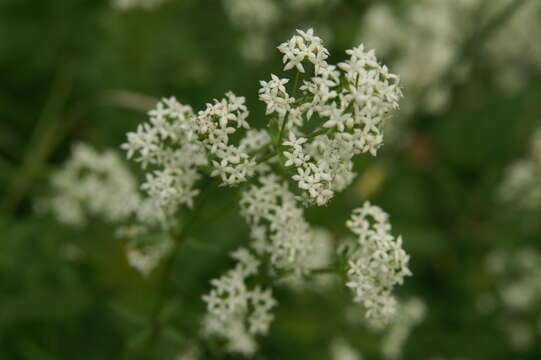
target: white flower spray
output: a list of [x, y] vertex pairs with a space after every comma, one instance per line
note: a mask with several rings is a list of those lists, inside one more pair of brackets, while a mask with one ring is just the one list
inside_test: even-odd
[[[176, 248], [186, 237], [185, 227], [179, 232], [179, 217], [198, 206], [198, 182], [204, 178], [215, 178], [214, 183], [235, 188], [240, 192], [240, 211], [251, 227], [251, 243], [231, 254], [237, 263], [235, 267], [211, 282], [212, 288], [203, 298], [208, 310], [203, 322], [203, 335], [224, 338], [227, 351], [251, 355], [257, 350], [256, 336], [267, 334], [273, 319], [272, 309], [277, 303], [272, 294], [271, 285], [285, 281], [300, 290], [298, 283], [307, 277], [337, 275], [353, 291], [355, 301], [364, 305], [367, 321], [383, 326], [389, 323], [398, 311], [392, 290], [411, 274], [408, 268], [409, 257], [402, 248], [402, 239], [392, 236], [387, 213], [369, 203], [354, 211], [347, 225], [358, 238], [353, 243], [344, 242], [337, 255], [330, 233], [312, 226], [305, 219], [304, 208], [311, 205], [326, 206], [336, 193], [344, 190], [354, 179], [353, 160], [361, 154], [376, 155], [383, 142], [382, 126], [397, 109], [402, 94], [398, 77], [378, 62], [373, 50], [366, 50], [362, 45], [346, 51], [347, 59], [335, 66], [327, 63], [329, 52], [310, 28], [297, 33], [277, 48], [283, 55], [284, 71], [294, 71], [294, 80], [271, 75], [271, 80], [260, 82], [259, 99], [265, 103], [270, 127], [259, 130], [251, 128], [245, 98], [229, 92], [197, 112], [172, 97], [161, 100], [149, 114], [149, 120], [127, 135], [127, 142], [122, 145], [128, 158], [139, 164], [145, 179], [137, 192], [137, 183], [117, 157], [107, 153], [102, 160], [85, 147], [75, 153], [75, 165], [72, 161], [55, 176], [53, 183], [58, 196], [51, 203], [67, 203], [64, 213], [57, 212], [61, 219], [74, 208], [78, 210], [72, 222], [80, 222], [81, 205], [88, 203], [92, 212], [104, 214], [109, 221], [121, 223], [116, 236], [128, 239], [127, 254], [129, 263], [146, 277], [165, 258], [174, 258]], [[79, 176], [89, 179], [83, 196], [77, 192]], [[90, 171], [79, 174], [81, 166], [90, 166]], [[104, 173], [97, 177], [91, 174], [96, 171]]]
[[402, 248], [402, 238], [391, 236], [391, 226], [388, 220], [388, 215], [378, 207], [366, 202], [362, 208], [355, 209], [351, 218], [347, 223], [350, 230], [359, 237], [351, 244], [346, 245], [345, 253], [348, 260], [347, 273], [349, 281], [345, 284], [354, 292], [354, 300], [363, 304], [367, 311], [366, 316], [376, 327], [381, 327], [387, 324], [396, 316], [398, 303], [392, 294], [394, 286], [402, 284], [405, 277], [411, 275], [408, 265], [409, 257]]

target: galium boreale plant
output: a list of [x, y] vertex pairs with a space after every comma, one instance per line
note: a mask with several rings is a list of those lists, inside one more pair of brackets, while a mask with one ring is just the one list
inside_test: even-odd
[[[382, 126], [398, 108], [402, 94], [398, 77], [378, 62], [374, 51], [365, 49], [363, 45], [347, 50], [345, 60], [335, 66], [327, 62], [329, 54], [321, 39], [311, 30], [298, 30], [293, 37], [279, 46], [287, 76], [272, 75], [260, 83], [259, 98], [265, 105], [268, 127], [261, 129], [252, 128], [245, 98], [228, 91], [222, 99], [215, 99], [199, 112], [171, 97], [161, 100], [149, 114], [149, 120], [127, 135], [127, 142], [121, 146], [128, 158], [140, 165], [144, 178], [137, 191], [124, 200], [131, 212], [123, 217], [117, 235], [127, 239], [130, 262], [146, 275], [164, 258], [177, 256], [174, 250], [186, 240], [188, 221], [179, 227], [181, 213], [195, 214], [202, 205], [197, 198], [219, 187], [234, 187], [240, 196], [240, 213], [251, 227], [250, 241], [230, 254], [237, 265], [211, 282], [209, 292], [202, 297], [208, 311], [204, 317], [201, 335], [223, 338], [227, 351], [251, 355], [257, 350], [256, 336], [268, 334], [273, 317], [272, 311], [278, 304], [272, 293], [272, 286], [287, 279], [297, 283], [323, 275], [336, 274], [352, 292], [354, 301], [362, 304], [368, 321], [384, 326], [397, 315], [397, 303], [392, 290], [411, 274], [408, 268], [409, 257], [402, 248], [402, 238], [392, 235], [389, 217], [382, 209], [367, 202], [353, 212], [347, 226], [355, 236], [355, 240], [343, 241], [338, 248], [327, 231], [313, 226], [305, 219], [304, 208], [312, 206], [325, 206], [339, 192], [343, 191], [354, 180], [353, 161], [358, 156], [376, 156], [383, 143]], [[199, 188], [200, 179], [215, 178], [208, 187]], [[147, 239], [166, 238], [153, 244]], [[58, 196], [62, 196], [62, 188], [57, 187]]]

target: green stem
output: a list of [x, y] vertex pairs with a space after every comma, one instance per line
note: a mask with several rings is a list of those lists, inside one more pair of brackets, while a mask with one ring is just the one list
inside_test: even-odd
[[264, 156], [256, 161], [258, 165], [259, 164], [262, 163], [278, 155], [278, 151], [273, 151]]
[[184, 225], [182, 231], [178, 234], [170, 234], [173, 241], [173, 248], [168, 256], [162, 271], [162, 277], [159, 283], [159, 289], [157, 297], [150, 316], [151, 334], [146, 344], [144, 351], [147, 358], [152, 358], [152, 351], [160, 333], [164, 327], [159, 320], [159, 316], [165, 304], [169, 290], [168, 286], [173, 272], [174, 267], [181, 244], [185, 243], [188, 232], [193, 226], [198, 215], [201, 211], [204, 205], [218, 187], [220, 182], [220, 178], [216, 178], [209, 184], [200, 198], [197, 205], [192, 211], [188, 221]]
[[31, 135], [29, 145], [19, 168], [13, 178], [6, 192], [6, 196], [0, 205], [0, 209], [8, 215], [12, 214], [16, 209], [24, 197], [36, 174], [58, 143], [62, 124], [62, 113], [67, 103], [72, 92], [75, 72], [73, 66], [66, 66], [59, 74], [52, 86], [49, 96]]
[[517, 0], [512, 2], [505, 7], [486, 24], [470, 41], [473, 44], [468, 44], [472, 47], [471, 51], [475, 50], [476, 46], [473, 46], [476, 42], [481, 44], [487, 40], [517, 12], [528, 0]]
[[324, 128], [315, 131], [305, 136], [304, 137], [308, 139], [316, 137], [320, 135], [326, 134], [330, 132], [331, 130], [331, 128]]
[[327, 274], [338, 274], [338, 270], [336, 266], [331, 266], [327, 267], [314, 269], [310, 271], [310, 275]]
[[269, 142], [264, 145], [260, 147], [261, 148], [255, 150], [250, 153], [251, 156], [254, 157], [272, 146], [272, 142]]
[[[282, 142], [284, 131], [289, 120], [289, 112], [287, 112], [282, 123], [278, 139], [276, 146], [278, 147]], [[300, 79], [300, 72], [297, 70], [294, 80], [293, 87], [292, 96], [294, 99], [297, 91], [298, 83]]]
[[297, 69], [296, 74], [294, 80], [293, 87], [292, 96], [294, 99], [297, 91], [298, 83], [300, 79], [300, 73]]
[[[511, 2], [502, 9], [468, 38], [464, 42], [459, 50], [455, 60], [449, 67], [447, 71], [441, 76], [440, 82], [446, 82], [457, 83], [456, 79], [453, 79], [457, 68], [463, 60], [469, 58], [472, 60], [476, 59], [481, 52], [483, 45], [496, 33], [498, 29], [505, 25], [511, 18], [528, 0], [517, 0]], [[421, 98], [427, 97], [426, 93], [431, 90], [427, 88], [421, 94]]]

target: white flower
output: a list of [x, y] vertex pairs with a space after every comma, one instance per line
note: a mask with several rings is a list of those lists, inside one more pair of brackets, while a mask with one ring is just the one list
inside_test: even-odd
[[[237, 96], [231, 92], [227, 92], [225, 98], [220, 101], [214, 99], [214, 104], [207, 104], [206, 109], [198, 113], [196, 121], [196, 130], [202, 143], [209, 153], [218, 159], [212, 161], [213, 169], [211, 176], [220, 176], [224, 185], [236, 185], [246, 180], [254, 174], [256, 165], [255, 161], [250, 157], [246, 150], [246, 145], [241, 146], [237, 146], [230, 144], [230, 135], [235, 133], [240, 128], [244, 128], [249, 129], [249, 125], [246, 120], [249, 114], [245, 104], [245, 98]], [[257, 136], [258, 133], [248, 131], [247, 136]], [[242, 144], [246, 144], [245, 140]]]
[[285, 164], [286, 167], [294, 165], [298, 167], [306, 163], [310, 158], [310, 156], [304, 152], [302, 146], [308, 139], [301, 137], [297, 138], [293, 132], [290, 131], [289, 140], [284, 142], [282, 145], [287, 146], [292, 148], [291, 151], [283, 151], [283, 155], [285, 156], [287, 160]]
[[266, 115], [275, 113], [283, 118], [291, 109], [291, 104], [296, 100], [290, 96], [285, 87], [289, 80], [290, 79], [281, 79], [271, 73], [272, 80], [267, 82], [260, 80], [259, 99], [266, 103]]
[[[302, 197], [305, 204], [325, 205], [334, 195], [336, 191], [340, 191], [350, 184], [354, 176], [352, 162], [354, 156], [363, 153], [369, 153], [375, 156], [383, 143], [382, 129], [385, 121], [398, 107], [398, 102], [402, 95], [398, 77], [388, 71], [387, 67], [379, 64], [373, 50], [366, 51], [363, 45], [346, 51], [350, 58], [334, 67], [325, 61], [329, 53], [324, 47], [320, 38], [314, 35], [311, 29], [305, 32], [299, 30], [290, 40], [277, 47], [284, 55], [285, 70], [295, 67], [301, 72], [306, 73], [302, 63], [308, 62], [314, 65], [314, 74], [305, 74], [306, 78], [298, 89], [301, 93], [296, 97], [303, 100], [298, 102], [289, 95], [286, 87], [290, 82], [272, 75], [272, 80], [268, 82], [261, 82], [260, 99], [266, 103], [268, 114], [275, 113], [284, 128], [290, 140], [281, 144], [290, 149], [283, 149], [282, 153], [286, 159], [285, 167], [294, 166], [298, 169], [293, 177], [303, 191]], [[322, 126], [327, 132], [315, 137], [307, 137], [302, 130], [314, 117], [322, 122]]]
[[309, 255], [302, 259], [302, 272], [313, 276], [298, 276], [300, 273], [293, 273], [280, 279], [280, 282], [285, 284], [294, 290], [299, 291], [323, 291], [328, 290], [331, 285], [336, 284], [338, 277], [333, 273], [313, 273], [314, 270], [327, 269], [332, 267], [335, 256], [335, 251], [332, 234], [323, 228], [310, 228], [310, 240], [311, 246]]
[[308, 31], [297, 30], [297, 35], [293, 36], [289, 41], [285, 42], [278, 46], [278, 50], [283, 53], [284, 70], [286, 71], [295, 67], [299, 72], [304, 73], [305, 71], [302, 62], [306, 60], [314, 64], [316, 69], [320, 66], [324, 65], [324, 61], [328, 56], [328, 51], [322, 44], [322, 40], [313, 34], [313, 29], [309, 29]]
[[146, 175], [146, 182], [142, 184], [141, 188], [150, 198], [156, 207], [160, 208], [167, 216], [173, 216], [181, 205], [192, 206], [194, 197], [198, 194], [198, 190], [194, 189], [195, 183], [199, 180], [200, 176], [197, 169], [208, 164], [203, 144], [198, 143], [195, 116], [191, 107], [181, 104], [174, 98], [168, 98], [159, 102], [153, 110], [149, 111], [149, 122], [139, 125], [136, 132], [128, 133], [128, 141], [121, 146], [127, 153], [128, 158], [133, 158], [140, 163], [143, 169], [151, 168]]
[[243, 193], [240, 203], [243, 216], [247, 219], [250, 225], [255, 229], [252, 233], [256, 242], [255, 248], [260, 252], [269, 256], [273, 267], [278, 270], [291, 270], [298, 275], [307, 272], [309, 260], [313, 253], [313, 231], [303, 217], [303, 211], [298, 205], [294, 195], [287, 189], [287, 184], [280, 182], [275, 175], [270, 174], [259, 177], [260, 186], [253, 185]]
[[349, 229], [358, 236], [356, 247], [351, 248], [347, 254], [348, 262], [347, 276], [349, 280], [346, 286], [354, 291], [354, 301], [363, 303], [367, 311], [366, 316], [374, 322], [383, 325], [387, 323], [396, 315], [397, 309], [396, 301], [391, 293], [394, 286], [402, 284], [404, 277], [411, 275], [408, 265], [409, 257], [402, 248], [402, 239], [393, 237], [390, 233], [391, 229], [387, 214], [378, 207], [365, 202], [363, 206], [354, 210], [351, 219], [346, 223]]
[[167, 168], [160, 171], [155, 171], [146, 175], [146, 182], [140, 187], [143, 191], [147, 192], [150, 197], [155, 200], [157, 205], [163, 209], [166, 214], [173, 215], [177, 210], [179, 204], [185, 204], [189, 207], [192, 207], [194, 198], [200, 191], [192, 188], [194, 183], [201, 177], [195, 169], [181, 169], [183, 168], [173, 169]]
[[112, 223], [124, 221], [135, 211], [140, 200], [137, 188], [137, 182], [116, 152], [110, 150], [99, 153], [86, 144], [79, 143], [74, 146], [70, 157], [63, 167], [51, 177], [52, 195], [45, 199], [43, 205], [53, 213], [61, 222], [71, 225], [78, 226], [86, 224], [88, 216], [94, 216], [104, 221]]
[[266, 334], [273, 319], [271, 309], [277, 304], [269, 289], [264, 290], [259, 287], [249, 288], [246, 284], [246, 280], [249, 276], [256, 275], [260, 262], [246, 249], [241, 248], [231, 254], [238, 262], [235, 268], [227, 272], [221, 277], [210, 281], [214, 288], [202, 298], [207, 304], [207, 314], [204, 320], [204, 333], [209, 336], [214, 334], [226, 339], [228, 351], [241, 353], [245, 355], [251, 355], [256, 351], [257, 347], [254, 336]]
[[161, 260], [170, 252], [172, 245], [173, 244], [169, 241], [143, 246], [137, 246], [134, 244], [128, 244], [126, 248], [126, 255], [129, 265], [131, 266], [141, 273], [143, 277], [147, 278], [150, 274], [158, 265]]

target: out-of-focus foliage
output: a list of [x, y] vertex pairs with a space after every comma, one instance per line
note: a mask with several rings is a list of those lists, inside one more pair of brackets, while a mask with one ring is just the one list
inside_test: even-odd
[[[245, 30], [231, 22], [221, 1], [169, 0], [152, 10], [136, 9], [120, 11], [104, 0], [0, 1], [0, 359], [171, 359], [194, 342], [205, 307], [200, 296], [209, 291], [209, 280], [232, 266], [225, 254], [247, 240], [249, 230], [231, 201], [235, 192], [226, 189], [213, 194], [188, 235], [195, 240], [180, 249], [166, 292], [169, 299], [160, 315], [166, 325], [150, 352], [146, 345], [156, 329], [148, 324], [156, 298], [160, 296], [162, 267], [145, 279], [128, 266], [121, 241], [113, 237], [113, 227], [97, 221], [79, 230], [59, 225], [52, 217], [36, 212], [36, 203], [47, 191], [49, 174], [68, 157], [73, 142], [86, 141], [100, 149], [117, 148], [125, 139], [125, 134], [147, 118], [142, 111], [154, 106], [155, 99], [173, 95], [196, 109], [229, 90], [247, 97], [252, 121], [263, 127], [264, 105], [257, 100], [258, 81], [280, 68], [279, 52], [271, 51], [263, 61], [254, 62], [243, 56], [238, 42], [245, 41]], [[511, 63], [527, 74], [513, 91], [500, 86], [493, 45], [488, 52], [485, 37], [466, 32], [473, 45], [458, 55], [468, 57], [469, 71], [464, 79], [451, 83], [446, 110], [436, 113], [411, 111], [395, 139], [378, 158], [364, 158], [355, 164], [363, 176], [324, 208], [311, 209], [307, 214], [309, 222], [332, 230], [335, 235], [344, 235], [344, 224], [351, 210], [368, 198], [390, 213], [394, 230], [404, 237], [404, 246], [411, 255], [410, 268], [414, 274], [399, 291], [400, 297], [421, 297], [426, 305], [426, 319], [414, 328], [404, 348], [403, 359], [540, 359], [541, 312], [531, 314], [535, 340], [526, 346], [509, 344], [510, 324], [503, 320], [511, 316], [503, 306], [487, 310], [487, 295], [500, 286], [486, 269], [486, 258], [495, 250], [512, 253], [515, 248], [540, 249], [541, 205], [526, 212], [499, 201], [498, 192], [509, 165], [528, 154], [532, 134], [541, 123], [541, 67]], [[269, 336], [261, 340], [261, 349], [255, 359], [329, 359], [333, 339], [344, 338], [367, 359], [381, 358], [381, 337], [337, 314], [352, 304], [346, 287], [338, 286], [327, 292], [295, 292], [279, 287], [275, 295], [279, 302]], [[268, 34], [270, 44], [279, 44], [297, 28], [324, 28], [334, 56], [362, 40], [363, 17], [377, 1], [342, 0], [325, 7], [294, 14], [295, 24], [283, 14], [278, 27]], [[223, 355], [218, 344], [206, 344], [204, 359], [235, 358]], [[398, 10], [410, 2], [383, 1]], [[507, 32], [506, 22], [500, 23], [494, 31]], [[488, 19], [493, 11], [487, 7], [481, 9]]]

